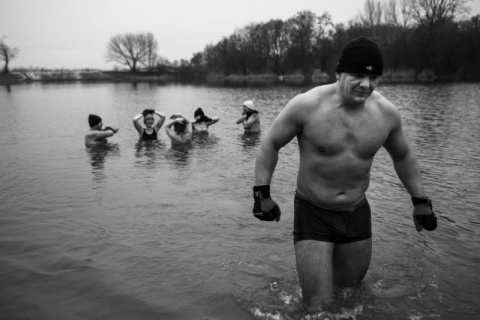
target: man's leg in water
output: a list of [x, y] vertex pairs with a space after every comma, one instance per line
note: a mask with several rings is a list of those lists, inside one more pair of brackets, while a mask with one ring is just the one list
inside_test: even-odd
[[339, 244], [335, 244], [333, 255], [333, 280], [335, 286], [353, 286], [358, 285], [361, 283], [367, 272], [370, 264], [372, 252], [372, 238], [369, 239], [347, 243]]
[[302, 295], [308, 311], [313, 313], [320, 312], [329, 307], [333, 300], [333, 286], [340, 286], [360, 284], [368, 269], [370, 262], [372, 250], [372, 240], [368, 239], [360, 241], [342, 244], [335, 244], [328, 242], [309, 240], [298, 241], [295, 245], [296, 260], [297, 270], [302, 290]]
[[334, 244], [330, 242], [325, 242], [310, 240], [302, 240], [295, 243], [296, 265], [304, 302], [307, 306], [308, 312], [315, 313], [323, 311], [332, 302], [333, 296], [333, 262]]

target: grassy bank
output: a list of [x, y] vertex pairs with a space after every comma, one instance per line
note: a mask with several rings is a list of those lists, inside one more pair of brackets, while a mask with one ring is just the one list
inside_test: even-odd
[[0, 73], [0, 83], [7, 84], [26, 82], [35, 82], [39, 81], [43, 82], [66, 81], [94, 81], [117, 82], [131, 82], [154, 81], [165, 81], [174, 80], [174, 76], [167, 74], [162, 74], [142, 72], [133, 73], [129, 72], [103, 71], [89, 70], [63, 70], [59, 71], [14, 71], [8, 74]]
[[[258, 85], [282, 83], [288, 84], [299, 85], [307, 83], [312, 84], [319, 84], [331, 83], [335, 81], [335, 76], [332, 74], [328, 74], [317, 69], [310, 74], [305, 75], [300, 72], [296, 72], [280, 76], [273, 74], [226, 75], [215, 73], [208, 73], [198, 79], [185, 74], [179, 75], [172, 73], [144, 72], [112, 71], [88, 70], [65, 70], [15, 70], [8, 74], [0, 73], [0, 84], [28, 83], [29, 82], [64, 82], [83, 81], [114, 82], [170, 82], [179, 80], [212, 83], [217, 83]], [[426, 70], [417, 75], [413, 69], [405, 70], [401, 70], [385, 69], [380, 83], [413, 83], [434, 82], [438, 81], [445, 82], [452, 82], [459, 81], [458, 77], [454, 76], [448, 77], [437, 77], [433, 72]]]

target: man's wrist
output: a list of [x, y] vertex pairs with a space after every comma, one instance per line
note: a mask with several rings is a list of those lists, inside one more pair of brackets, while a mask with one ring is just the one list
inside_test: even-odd
[[257, 185], [253, 187], [254, 194], [254, 196], [256, 192], [260, 192], [262, 194], [263, 198], [270, 198], [270, 185]]
[[426, 196], [422, 196], [424, 197], [411, 197], [412, 204], [415, 206], [418, 205], [424, 205], [431, 206], [432, 202], [431, 199]]

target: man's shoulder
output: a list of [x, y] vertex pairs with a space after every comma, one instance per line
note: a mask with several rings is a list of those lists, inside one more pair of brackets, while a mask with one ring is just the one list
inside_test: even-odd
[[371, 96], [371, 104], [374, 108], [374, 112], [378, 115], [383, 119], [382, 121], [386, 124], [388, 123], [394, 127], [398, 127], [401, 123], [401, 116], [400, 112], [396, 106], [377, 91], [374, 91]]
[[390, 101], [377, 91], [374, 91], [372, 94], [370, 99], [372, 103], [376, 106], [382, 111], [390, 113], [399, 113], [397, 107]]
[[289, 102], [294, 108], [298, 109], [302, 109], [306, 111], [311, 110], [317, 110], [322, 107], [323, 102], [327, 101], [331, 101], [332, 97], [335, 93], [335, 88], [333, 84], [328, 85], [324, 85], [315, 87], [307, 91], [297, 95]]
[[323, 96], [332, 94], [335, 90], [335, 85], [333, 82], [332, 84], [328, 84], [315, 87], [314, 87], [309, 90], [302, 93], [296, 96], [306, 99], [312, 99], [312, 98], [316, 99]]

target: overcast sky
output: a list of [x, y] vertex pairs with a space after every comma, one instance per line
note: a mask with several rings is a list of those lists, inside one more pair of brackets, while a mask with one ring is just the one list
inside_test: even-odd
[[[106, 47], [110, 38], [115, 35], [130, 32], [152, 32], [159, 44], [158, 53], [163, 57], [171, 61], [183, 59], [190, 60], [193, 54], [201, 51], [209, 44], [216, 44], [224, 37], [228, 37], [238, 28], [242, 28], [251, 23], [266, 22], [271, 19], [288, 19], [300, 11], [309, 10], [320, 16], [325, 12], [330, 13], [334, 23], [346, 22], [359, 14], [363, 8], [364, 0], [128, 0], [0, 0], [0, 35], [8, 45], [19, 48], [21, 52], [17, 58], [11, 62], [10, 67], [75, 68], [111, 69], [114, 65], [105, 60]], [[474, 0], [470, 3], [471, 15], [480, 14], [480, 0]]]

